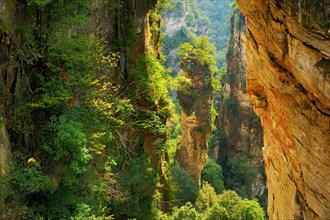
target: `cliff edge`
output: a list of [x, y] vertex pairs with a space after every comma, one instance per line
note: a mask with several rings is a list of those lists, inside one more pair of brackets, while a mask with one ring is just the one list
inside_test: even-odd
[[330, 9], [328, 1], [301, 1], [297, 2], [286, 0], [240, 0], [236, 2], [239, 8], [246, 17], [247, 27], [247, 41], [246, 45], [247, 67], [247, 90], [255, 112], [260, 116], [264, 132], [264, 146], [263, 153], [269, 189], [268, 200], [268, 212], [270, 219], [330, 219], [330, 159], [330, 131], [330, 60], [330, 44], [329, 19]]

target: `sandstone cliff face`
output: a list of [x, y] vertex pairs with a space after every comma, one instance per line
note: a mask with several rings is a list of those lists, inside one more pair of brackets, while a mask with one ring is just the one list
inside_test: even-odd
[[[184, 70], [184, 75], [189, 79], [191, 79], [193, 92], [189, 94], [185, 94], [179, 91], [177, 95], [180, 104], [181, 112], [182, 142], [181, 147], [177, 150], [176, 157], [182, 167], [186, 169], [200, 185], [201, 172], [207, 160], [207, 152], [208, 142], [211, 131], [211, 107], [213, 99], [213, 91], [210, 86], [211, 82], [211, 77], [206, 74], [209, 71], [207, 66], [192, 65], [188, 70]], [[185, 69], [190, 64], [182, 62], [181, 67]]]
[[263, 154], [265, 162], [269, 192], [268, 199], [268, 212], [270, 219], [330, 219], [330, 147], [330, 81], [329, 74], [330, 66], [329, 3], [325, 1], [307, 1], [269, 0], [265, 1], [257, 0], [238, 0], [238, 6], [246, 17], [248, 33], [246, 46], [247, 66], [247, 90], [255, 112], [260, 116], [264, 132], [264, 145]]
[[218, 122], [219, 127], [226, 140], [220, 145], [222, 157], [221, 160], [231, 160], [236, 154], [241, 154], [245, 155], [256, 170], [256, 175], [252, 184], [252, 198], [258, 197], [256, 198], [266, 197], [267, 187], [261, 150], [263, 146], [263, 132], [258, 118], [253, 111], [246, 89], [246, 77], [245, 73], [246, 69], [246, 59], [245, 54], [246, 50], [245, 46], [246, 40], [246, 32], [245, 19], [241, 13], [236, 9], [231, 19], [231, 37], [229, 43], [229, 47], [227, 55], [227, 75], [224, 86], [222, 91], [223, 95], [223, 101], [220, 107]]

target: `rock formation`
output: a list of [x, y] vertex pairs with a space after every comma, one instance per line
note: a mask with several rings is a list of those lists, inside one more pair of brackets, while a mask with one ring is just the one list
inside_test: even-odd
[[13, 105], [13, 95], [20, 95], [19, 90], [23, 89], [21, 88], [22, 80], [16, 79], [19, 77], [24, 77], [22, 70], [20, 71], [20, 66], [15, 63], [11, 58], [17, 49], [18, 39], [14, 32], [10, 29], [10, 24], [15, 21], [15, 10], [14, 6], [15, 2], [10, 0], [6, 1], [2, 1], [0, 4], [0, 21], [3, 20], [7, 22], [0, 22], [0, 175], [5, 174], [9, 164], [11, 160], [11, 145], [6, 123], [6, 115], [10, 109], [9, 110], [9, 106]]
[[329, 4], [327, 0], [315, 1], [263, 0], [240, 0], [236, 2], [239, 8], [246, 17], [247, 25], [247, 40], [246, 45], [247, 67], [247, 90], [255, 112], [260, 116], [264, 132], [264, 147], [263, 151], [269, 191], [268, 196], [268, 212], [270, 219], [330, 219], [330, 131], [330, 80], [329, 76], [330, 66]]
[[207, 64], [202, 65], [199, 60], [187, 58], [180, 63], [180, 66], [183, 70], [184, 76], [192, 81], [188, 92], [178, 91], [177, 96], [180, 104], [181, 112], [181, 117], [182, 139], [181, 147], [177, 150], [176, 157], [182, 167], [186, 169], [200, 185], [201, 172], [207, 160], [207, 154], [208, 142], [210, 137], [212, 120], [211, 119], [211, 109], [213, 101], [213, 96], [214, 92], [211, 84], [213, 72], [209, 70], [211, 65]]
[[[252, 184], [252, 198], [258, 198], [266, 207], [266, 201], [262, 201], [261, 197], [265, 198], [267, 193], [266, 186], [266, 180], [261, 150], [263, 146], [263, 132], [258, 118], [253, 111], [246, 89], [246, 77], [245, 73], [246, 69], [245, 45], [246, 39], [246, 29], [244, 16], [236, 9], [233, 12], [231, 19], [231, 39], [230, 37], [227, 58], [227, 74], [224, 85], [222, 90], [223, 100], [219, 110], [218, 125], [222, 134], [224, 135], [225, 141], [220, 141], [220, 146], [215, 146], [221, 149], [221, 156], [220, 160], [224, 162], [231, 159], [237, 154], [241, 154], [247, 156], [249, 163], [256, 169], [256, 175]], [[214, 151], [220, 151], [215, 148]]]

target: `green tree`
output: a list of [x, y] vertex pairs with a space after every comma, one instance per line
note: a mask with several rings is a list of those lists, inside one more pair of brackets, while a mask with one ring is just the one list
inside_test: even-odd
[[201, 189], [199, 191], [198, 196], [196, 200], [195, 206], [198, 211], [201, 212], [208, 212], [217, 202], [217, 196], [215, 191], [213, 187], [209, 184], [205, 182], [204, 182]]
[[109, 204], [120, 218], [128, 218], [149, 219], [153, 219], [152, 207], [153, 205], [153, 197], [156, 192], [156, 186], [158, 181], [158, 175], [156, 169], [152, 167], [148, 158], [146, 154], [142, 153], [142, 154], [136, 156], [126, 162], [128, 163], [119, 174], [118, 181], [123, 192], [125, 196], [124, 200], [120, 199], [120, 200], [111, 201], [111, 204]]
[[202, 173], [202, 181], [208, 182], [215, 190], [217, 194], [221, 193], [224, 189], [224, 184], [222, 170], [221, 166], [216, 163], [211, 159], [209, 158], [206, 165], [204, 167]]
[[264, 220], [265, 219], [265, 215], [264, 211], [260, 206], [256, 199], [251, 200], [243, 199], [240, 203], [240, 204], [234, 207], [233, 212], [234, 219], [254, 220], [256, 219], [260, 220]]
[[255, 173], [255, 171], [253, 167], [248, 161], [247, 157], [246, 156], [241, 154], [237, 154], [232, 158], [228, 161], [228, 166], [226, 176], [226, 188], [229, 189], [235, 190], [239, 194], [244, 197], [249, 198], [251, 197], [252, 189], [252, 184], [254, 179]]
[[180, 204], [184, 204], [188, 202], [195, 203], [196, 199], [198, 195], [198, 187], [197, 183], [196, 183], [188, 172], [179, 166], [172, 166], [170, 169], [170, 174], [173, 179], [174, 182], [177, 187], [176, 192], [176, 197]]
[[197, 220], [199, 215], [195, 208], [193, 206], [190, 202], [187, 202], [187, 203], [179, 208], [174, 208], [173, 215], [172, 214], [173, 220]]
[[239, 205], [241, 200], [241, 199], [237, 194], [236, 192], [230, 190], [226, 190], [228, 191], [224, 191], [220, 196], [219, 194], [219, 204], [220, 206], [225, 208], [228, 212], [229, 213], [231, 213], [235, 206]]
[[215, 219], [224, 220], [228, 220], [230, 219], [226, 209], [225, 208], [220, 206], [217, 204], [216, 203], [205, 215], [205, 219], [208, 220], [217, 220]]

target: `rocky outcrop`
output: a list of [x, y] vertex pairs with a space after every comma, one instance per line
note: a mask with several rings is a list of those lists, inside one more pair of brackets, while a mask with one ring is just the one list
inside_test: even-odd
[[259, 199], [266, 207], [266, 202], [261, 198], [266, 198], [267, 187], [262, 155], [261, 150], [263, 146], [263, 133], [259, 119], [255, 114], [250, 103], [246, 88], [246, 61], [245, 52], [246, 34], [245, 17], [235, 8], [231, 18], [231, 36], [229, 42], [227, 57], [227, 74], [222, 91], [223, 96], [223, 100], [220, 106], [218, 121], [218, 126], [226, 141], [220, 141], [221, 156], [220, 160], [223, 162], [228, 161], [238, 154], [245, 155], [250, 163], [255, 169], [256, 173], [252, 185], [247, 187], [252, 187], [252, 191], [251, 197]]
[[192, 35], [200, 36], [205, 34], [209, 28], [208, 24], [204, 22], [205, 18], [201, 16], [198, 6], [190, 1], [173, 0], [171, 3], [171, 7], [168, 7], [164, 14], [162, 15], [162, 19], [164, 24], [163, 31], [165, 33], [165, 37], [162, 41], [162, 51], [166, 57], [166, 61], [165, 65], [172, 70], [171, 76], [177, 75], [180, 70], [178, 63], [178, 47], [183, 43], [192, 41]]
[[17, 75], [21, 75], [18, 70], [18, 65], [11, 59], [11, 55], [13, 58], [13, 54], [17, 49], [17, 44], [18, 39], [16, 33], [12, 29], [12, 25], [15, 20], [15, 1], [8, 0], [0, 2], [0, 175], [5, 174], [11, 160], [11, 149], [10, 140], [6, 123], [6, 115], [8, 114], [9, 108], [13, 103], [13, 97], [16, 92], [17, 94], [20, 87], [19, 83], [22, 83], [22, 80], [17, 80]]
[[325, 0], [317, 1], [261, 0], [239, 0], [237, 5], [246, 17], [247, 25], [247, 41], [246, 45], [247, 67], [247, 90], [255, 112], [260, 116], [264, 132], [264, 145], [263, 154], [265, 162], [269, 192], [268, 197], [268, 212], [270, 219], [330, 219], [330, 147], [330, 80], [329, 76], [330, 64], [329, 3]]
[[163, 21], [165, 24], [164, 32], [166, 35], [166, 37], [173, 37], [177, 32], [182, 30], [183, 28], [187, 26], [186, 23], [186, 19], [189, 14], [189, 10], [187, 5], [185, 1], [181, 1], [183, 2], [177, 2], [175, 6], [175, 9], [165, 11], [167, 12], [161, 17], [163, 17]]
[[[207, 74], [209, 70], [207, 65], [203, 66], [196, 63], [189, 63], [190, 59], [186, 62], [182, 62], [180, 66], [183, 70], [185, 77], [191, 80], [192, 86], [191, 84], [190, 93], [178, 92], [177, 97], [179, 101], [181, 110], [181, 117], [182, 139], [181, 147], [177, 150], [176, 157], [182, 167], [186, 169], [191, 174], [195, 181], [200, 184], [201, 172], [207, 160], [207, 152], [208, 142], [211, 131], [211, 108], [213, 100], [213, 90], [211, 86], [211, 75]], [[190, 66], [190, 68], [186, 67]]]

